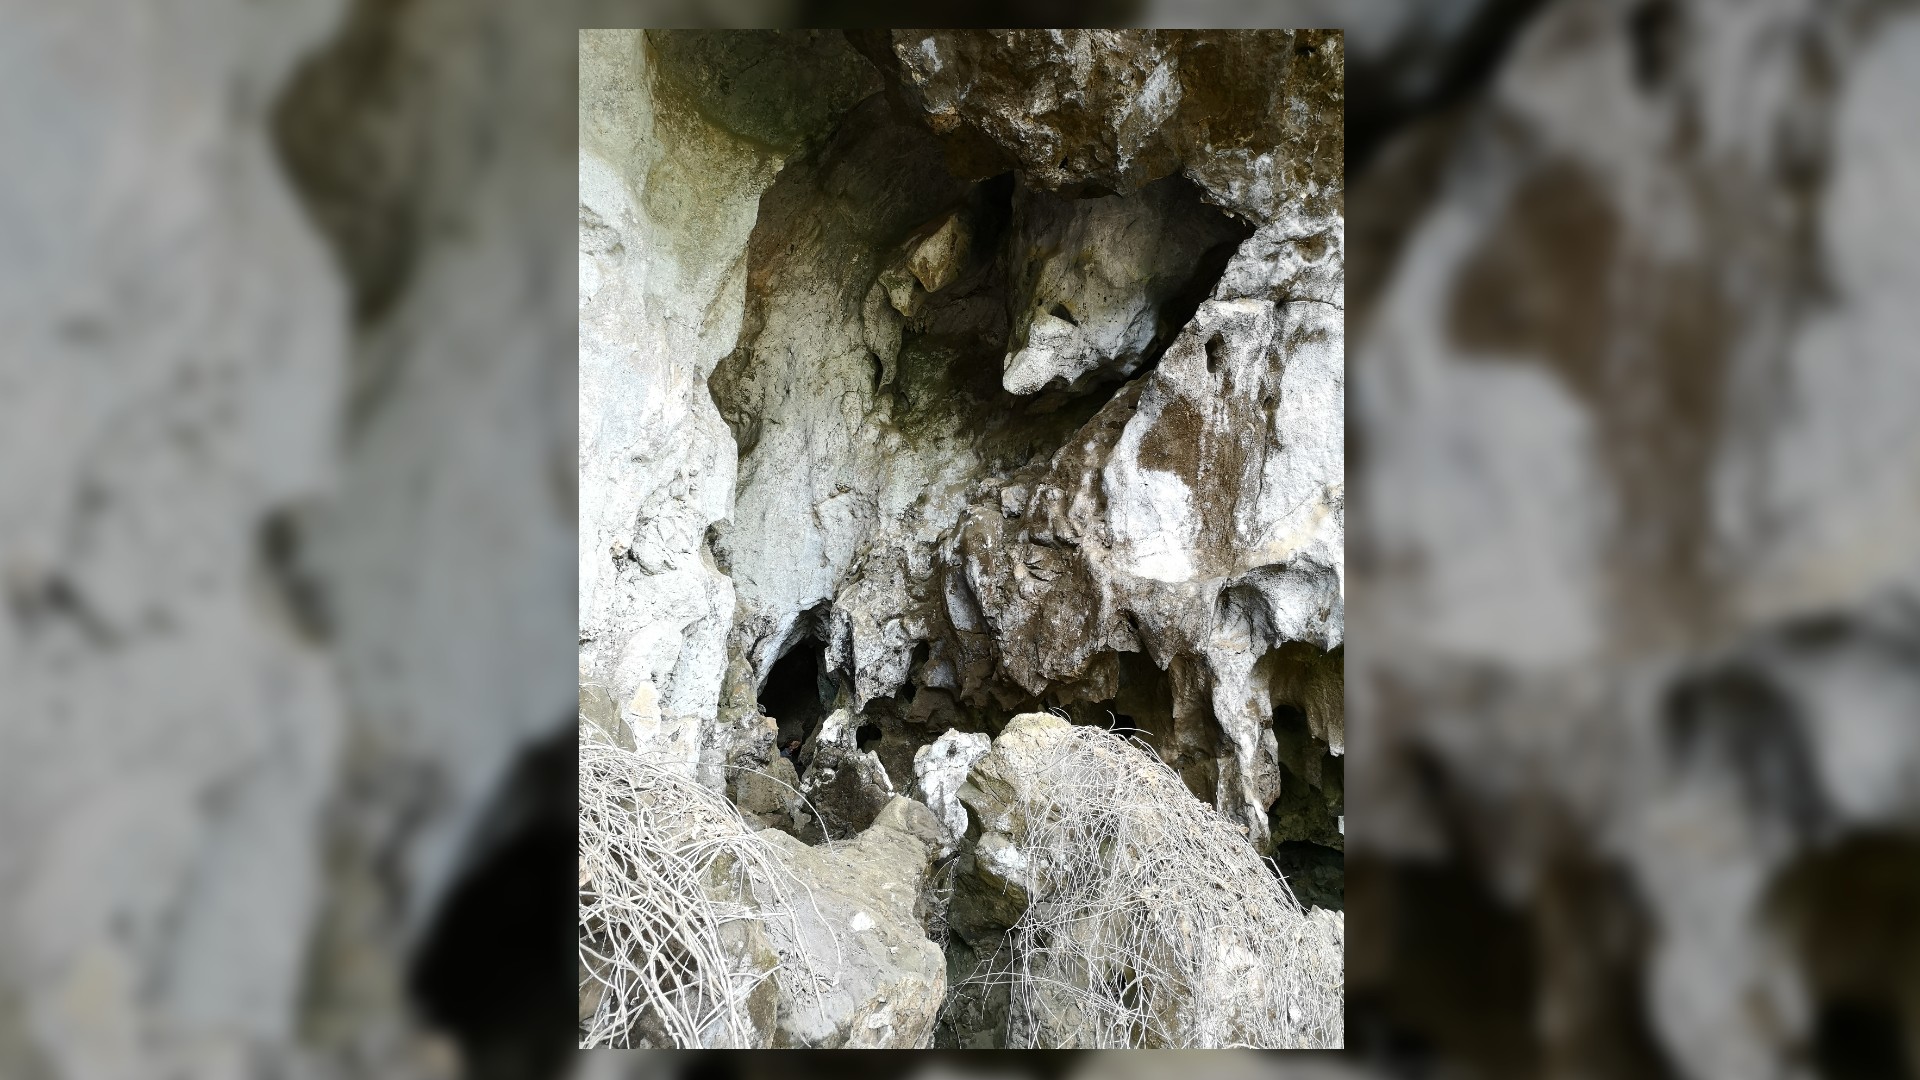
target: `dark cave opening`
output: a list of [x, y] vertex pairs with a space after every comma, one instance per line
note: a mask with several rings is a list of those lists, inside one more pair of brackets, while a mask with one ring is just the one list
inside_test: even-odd
[[1799, 973], [1816, 1008], [1804, 1051], [1814, 1073], [1829, 1080], [1911, 1080], [1916, 1074], [1915, 1046], [1920, 1046], [1920, 1032], [1913, 1031], [1910, 1005], [1920, 988], [1920, 840], [1892, 830], [1872, 830], [1842, 837], [1794, 860], [1770, 885], [1767, 908], [1770, 925], [1798, 961]]
[[1345, 905], [1344, 873], [1345, 859], [1343, 850], [1304, 841], [1290, 841], [1277, 844], [1271, 857], [1274, 867], [1282, 876], [1295, 896], [1303, 905], [1342, 911]]
[[483, 815], [468, 848], [466, 864], [444, 896], [410, 962], [408, 992], [426, 1020], [455, 1037], [470, 1077], [487, 1080], [559, 1076], [576, 1042], [577, 951], [575, 937], [578, 897], [571, 886], [577, 859], [578, 732], [571, 717], [559, 729], [525, 749]]
[[882, 739], [882, 728], [877, 724], [869, 722], [861, 725], [856, 732], [856, 746], [858, 750], [864, 752], [869, 750]]
[[1837, 999], [1823, 1002], [1819, 1008], [1811, 1042], [1811, 1058], [1818, 1075], [1829, 1080], [1911, 1080], [1914, 1074], [1906, 1052], [1900, 1020], [1890, 1002], [1874, 1000]]
[[828, 669], [825, 656], [826, 643], [814, 635], [802, 636], [775, 661], [758, 696], [760, 710], [777, 721], [776, 746], [784, 747], [795, 740], [805, 743], [832, 709], [839, 690], [838, 680]]

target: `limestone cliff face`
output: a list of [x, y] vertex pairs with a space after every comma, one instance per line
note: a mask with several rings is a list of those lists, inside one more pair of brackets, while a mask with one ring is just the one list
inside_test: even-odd
[[[724, 70], [746, 48], [768, 51], [761, 73], [829, 57], [846, 75], [828, 97], [865, 99], [788, 133], [787, 150], [726, 125], [752, 127], [751, 89], [675, 73], [694, 48], [675, 35], [588, 37], [582, 169], [583, 675], [609, 686], [628, 720], [708, 767], [768, 759], [770, 734], [751, 702], [781, 658], [811, 639], [824, 649], [823, 670], [883, 731], [880, 755], [908, 775], [914, 750], [955, 725], [987, 731], [1011, 710], [1043, 702], [1098, 718], [1125, 693], [1139, 702], [1114, 710], [1150, 733], [1202, 796], [1261, 837], [1283, 781], [1273, 723], [1277, 698], [1314, 681], [1285, 644], [1337, 650], [1342, 637], [1342, 263], [1337, 36], [1022, 33], [861, 39], [871, 65], [831, 38], [713, 38], [711, 66]], [[1323, 755], [1344, 751], [1337, 692], [1294, 699]]]
[[1342, 45], [1338, 34], [1334, 33], [583, 34], [581, 192], [581, 676], [603, 717], [725, 790], [797, 739], [802, 791], [819, 796], [800, 837], [853, 836], [894, 793], [912, 791], [922, 753], [949, 731], [992, 736], [1016, 713], [1044, 708], [1140, 735], [1258, 850], [1306, 845], [1337, 865], [1341, 836], [1341, 656], [1344, 616]]

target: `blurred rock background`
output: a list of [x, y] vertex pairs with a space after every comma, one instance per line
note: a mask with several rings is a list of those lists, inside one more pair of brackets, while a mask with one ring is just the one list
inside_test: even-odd
[[[9, 1076], [558, 1075], [571, 968], [574, 342], [570, 311], [577, 26], [859, 24], [893, 15], [856, 2], [529, 6], [364, 0], [353, 4], [8, 5], [0, 17], [0, 124], [10, 151], [0, 190], [0, 564], [0, 1073]], [[1914, 351], [1919, 20], [1896, 3], [1514, 2], [1121, 5], [1045, 2], [916, 12], [926, 22], [1344, 25], [1348, 29], [1351, 439], [1349, 1054], [1336, 1064], [1243, 1057], [1244, 1067], [1396, 1075], [1912, 1077], [1920, 1066], [1920, 709], [1916, 709]], [[723, 1058], [595, 1059], [583, 1072], [752, 1070]], [[1037, 1076], [1124, 1063], [1036, 1061]]]

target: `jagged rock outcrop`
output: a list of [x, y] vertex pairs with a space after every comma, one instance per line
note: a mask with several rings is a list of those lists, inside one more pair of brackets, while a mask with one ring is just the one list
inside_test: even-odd
[[914, 760], [915, 797], [936, 814], [941, 826], [941, 848], [938, 854], [943, 857], [953, 852], [965, 836], [968, 823], [967, 814], [957, 795], [974, 763], [988, 752], [992, 741], [983, 734], [948, 731], [931, 743], [917, 749]]
[[887, 803], [864, 831], [843, 846], [810, 847], [784, 833], [771, 833], [795, 871], [811, 888], [810, 900], [800, 904], [793, 942], [784, 941], [782, 923], [769, 932], [776, 945], [821, 960], [830, 985], [800, 988], [801, 972], [785, 974], [773, 1041], [774, 1048], [917, 1048], [928, 1044], [946, 988], [946, 960], [925, 933], [925, 890], [940, 829], [927, 808], [900, 796]]
[[[997, 870], [1011, 883], [1019, 856], [1000, 835], [969, 835], [955, 781], [1013, 713], [1044, 707], [1142, 737], [1251, 852], [1293, 842], [1337, 855], [1344, 731], [1338, 686], [1343, 636], [1343, 221], [1339, 121], [1341, 45], [1337, 34], [1017, 33], [855, 35], [867, 83], [816, 37], [825, 106], [776, 110], [785, 143], [743, 137], [752, 88], [798, 77], [751, 74], [724, 51], [712, 77], [679, 71], [645, 37], [603, 38], [595, 86], [583, 175], [583, 438], [582, 669], [646, 741], [747, 805], [757, 821], [813, 842], [857, 833], [908, 785], [936, 811], [938, 852], [965, 865], [957, 890]], [[754, 773], [774, 770], [774, 741], [802, 740], [798, 785], [814, 808], [794, 812]], [[764, 45], [775, 68], [798, 54], [791, 44]]]
[[1913, 1062], [1915, 979], [1886, 958], [1912, 952], [1873, 911], [1911, 905], [1916, 866], [1911, 776], [1916, 774], [1913, 598], [1920, 517], [1912, 492], [1916, 256], [1908, 188], [1914, 129], [1904, 118], [1920, 27], [1910, 10], [1685, 1], [1650, 5], [1550, 4], [1528, 21], [1471, 108], [1407, 132], [1355, 196], [1376, 226], [1368, 288], [1356, 291], [1356, 431], [1366, 438], [1364, 586], [1352, 622], [1366, 642], [1350, 697], [1369, 735], [1357, 749], [1355, 858], [1366, 862], [1380, 921], [1419, 937], [1428, 900], [1405, 883], [1440, 879], [1510, 925], [1511, 1009], [1454, 1024], [1445, 985], [1423, 980], [1398, 939], [1355, 966], [1356, 985], [1398, 996], [1392, 1019], [1464, 1060], [1553, 1014], [1526, 1052], [1540, 1070], [1723, 1077], [1845, 1070], [1830, 1046]]
[[1213, 277], [1244, 233], [1229, 216], [1198, 201], [1177, 177], [1148, 185], [1138, 196], [1067, 200], [1023, 185], [1016, 190], [1011, 237], [1010, 338], [1002, 382], [1009, 393], [1029, 395], [1057, 381], [1065, 387], [1086, 386], [1097, 376], [1108, 380], [1133, 376], [1150, 355], [1163, 350], [1189, 305], [1168, 305], [1182, 289]]
[[[1263, 836], [1278, 787], [1271, 675], [1256, 662], [1290, 640], [1337, 648], [1342, 624], [1342, 230], [1335, 173], [1253, 198], [1196, 163], [1186, 180], [1100, 174], [1131, 193], [1066, 203], [1036, 184], [1073, 185], [1044, 169], [1007, 178], [968, 185], [953, 178], [939, 141], [896, 119], [875, 99], [860, 107], [815, 159], [787, 170], [765, 198], [749, 258], [757, 267], [739, 350], [715, 372], [714, 393], [742, 445], [740, 494], [715, 546], [741, 595], [733, 646], [760, 677], [797, 640], [803, 612], [831, 603], [829, 661], [846, 675], [854, 708], [906, 692], [939, 691], [919, 715], [1005, 709], [1041, 699], [1091, 704], [1112, 698], [1117, 655], [1145, 651], [1176, 685], [1165, 751], [1191, 773], [1196, 789]], [[967, 244], [941, 243], [942, 258], [968, 263], [921, 281], [904, 267], [962, 221]], [[1203, 132], [1201, 94], [1180, 144], [1195, 163], [1213, 162]], [[1237, 234], [1203, 196], [1237, 214], [1242, 240], [1221, 271], [1202, 256]], [[1161, 47], [1139, 35], [1100, 40], [1111, 62]], [[1097, 373], [1121, 378], [1151, 356], [1157, 366], [1101, 400]], [[1163, 249], [1219, 279], [1165, 277]], [[1338, 43], [1284, 39], [1288, 56], [1319, 57]], [[1001, 60], [1013, 72], [1031, 35], [1013, 35]], [[1336, 717], [1319, 735], [1328, 754], [1343, 752]], [[1001, 386], [986, 384], [986, 362], [1005, 367]], [[1010, 140], [1032, 125], [988, 126]], [[1090, 95], [1121, 92], [1091, 76]]]
[[697, 781], [679, 762], [642, 749], [627, 749], [590, 721], [580, 729], [579, 895], [581, 899], [579, 1015], [583, 1045], [627, 1048], [914, 1047], [928, 1041], [945, 986], [945, 959], [925, 930], [931, 913], [928, 884], [940, 828], [929, 810], [906, 798], [891, 799], [858, 835], [832, 845], [810, 846], [777, 829], [758, 829], [743, 811]]
[[[947, 924], [984, 963], [958, 988], [965, 1003], [950, 1014], [942, 1044], [973, 1045], [1005, 1039], [1007, 1045], [1058, 1047], [1104, 1046], [1199, 1047], [1231, 1045], [1339, 1047], [1345, 921], [1338, 912], [1303, 909], [1257, 859], [1241, 833], [1195, 800], [1170, 770], [1125, 741], [1042, 712], [1013, 717], [957, 792], [973, 819], [975, 844], [959, 863]], [[984, 1007], [996, 989], [1011, 994], [1011, 1011]], [[980, 1031], [978, 1021], [999, 1011], [1003, 1030]]]
[[690, 765], [725, 732], [712, 728], [728, 667], [725, 640], [733, 619], [734, 584], [707, 553], [707, 529], [733, 514], [736, 449], [706, 390], [705, 379], [738, 337], [747, 266], [743, 256], [762, 193], [791, 152], [830, 123], [873, 75], [836, 35], [660, 36], [665, 49], [638, 32], [606, 31], [581, 36], [580, 625], [582, 678], [609, 686], [622, 708], [644, 712]]
[[805, 812], [814, 819], [809, 829], [814, 838], [837, 838], [861, 831], [899, 794], [893, 780], [876, 754], [860, 747], [856, 719], [850, 711], [842, 708], [829, 715], [800, 751], [808, 766], [800, 782], [800, 794], [806, 801]]

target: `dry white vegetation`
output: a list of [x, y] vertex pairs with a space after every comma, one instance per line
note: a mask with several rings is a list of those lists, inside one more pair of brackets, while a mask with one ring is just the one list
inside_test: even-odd
[[[1142, 744], [1093, 728], [1064, 731], [1041, 774], [1011, 815], [1014, 842], [1028, 860], [1024, 884], [1032, 901], [995, 955], [968, 982], [1008, 989], [1008, 1045], [1110, 1047], [1336, 1047], [1342, 1044], [1343, 920], [1335, 913], [1305, 910], [1232, 824], [1192, 797], [1179, 777]], [[619, 748], [590, 724], [583, 725], [580, 756], [581, 1046], [747, 1047], [762, 1043], [778, 990], [818, 998], [839, 958], [796, 955], [799, 918], [822, 924], [807, 885], [790, 870], [777, 845], [747, 826], [732, 803], [656, 757]], [[933, 921], [940, 923], [949, 882], [936, 879]]]
[[1143, 744], [1092, 727], [1074, 727], [1013, 815], [1015, 844], [1029, 858], [1026, 885], [1032, 901], [999, 950], [970, 981], [1006, 986], [1011, 994], [1008, 1046], [1047, 1046], [1068, 1031], [1084, 1047], [1339, 1047], [1342, 1043], [1344, 919], [1331, 911], [1305, 910], [1232, 824], [1193, 797], [1179, 777]]
[[773, 1009], [772, 979], [783, 973], [788, 993], [815, 997], [826, 983], [819, 969], [838, 958], [780, 954], [775, 943], [799, 940], [798, 932], [768, 933], [770, 921], [793, 921], [812, 896], [766, 837], [751, 830], [731, 803], [657, 757], [616, 746], [594, 724], [581, 725], [579, 789], [581, 1047], [747, 1047], [755, 1045], [757, 1028], [749, 1012]]

